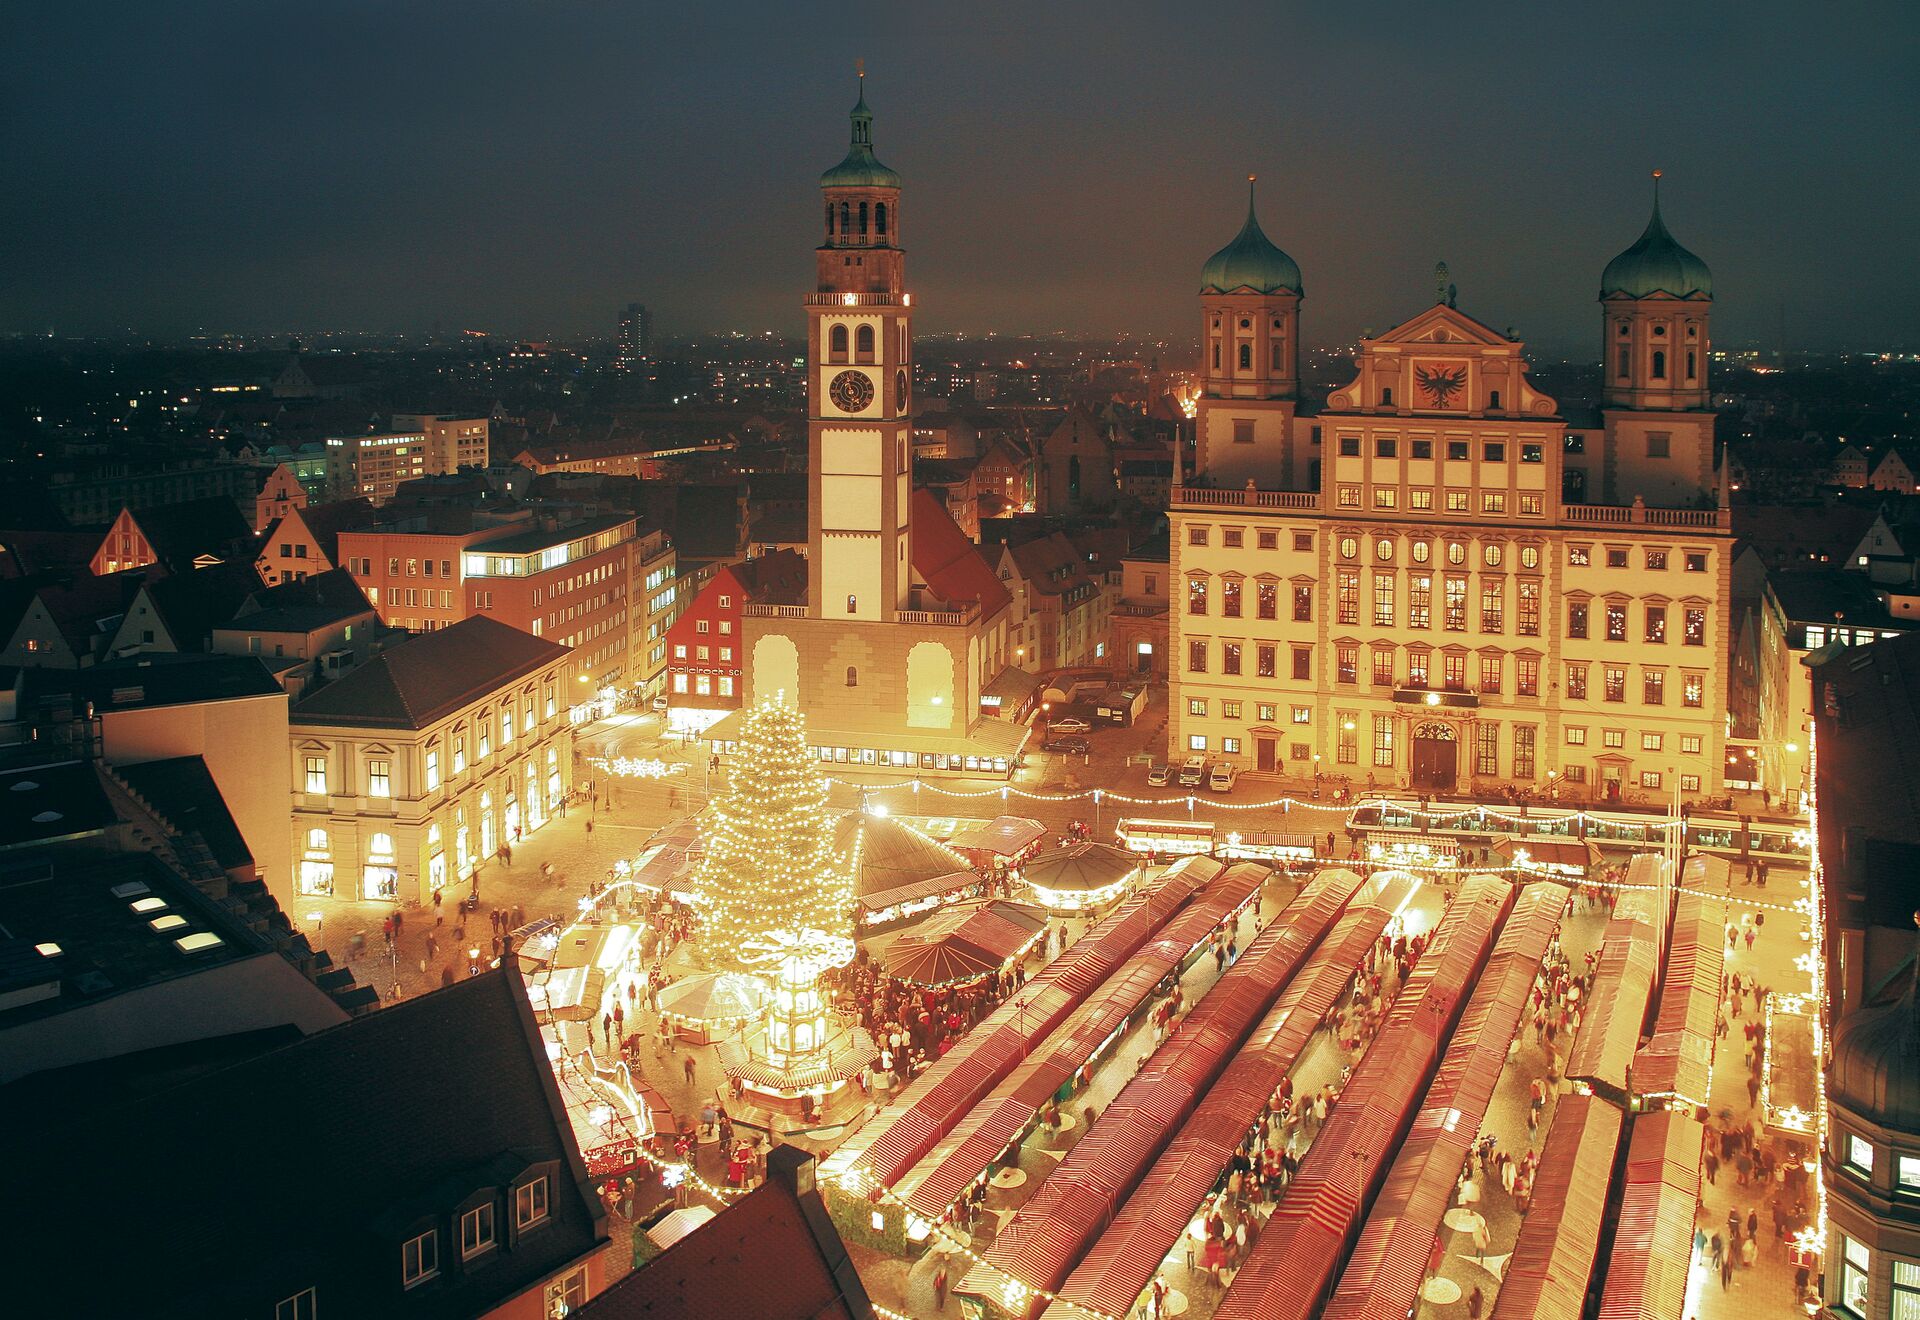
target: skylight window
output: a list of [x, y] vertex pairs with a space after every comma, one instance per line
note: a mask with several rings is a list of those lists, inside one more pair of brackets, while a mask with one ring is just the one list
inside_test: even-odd
[[130, 904], [131, 909], [136, 913], [142, 914], [165, 910], [168, 906], [165, 900], [156, 896], [148, 896], [137, 900]]
[[218, 936], [209, 932], [196, 932], [174, 940], [177, 948], [183, 953], [189, 954], [213, 949], [223, 945], [223, 940]]
[[111, 887], [109, 892], [113, 896], [120, 899], [129, 899], [150, 893], [149, 887], [143, 882], [132, 881]]
[[37, 943], [34, 947], [39, 956], [50, 958], [60, 956], [63, 952], [61, 946], [53, 941]]
[[187, 924], [186, 918], [177, 914], [170, 914], [151, 920], [149, 925], [156, 933], [162, 933], [183, 927]]

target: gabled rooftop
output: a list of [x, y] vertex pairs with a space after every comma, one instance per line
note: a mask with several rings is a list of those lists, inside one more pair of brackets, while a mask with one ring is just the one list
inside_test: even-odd
[[[482, 1315], [582, 1259], [605, 1242], [604, 1212], [592, 1196], [519, 974], [507, 966], [135, 1098], [108, 1084], [70, 1108], [6, 1127], [0, 1146], [13, 1188], [29, 1194], [34, 1213], [10, 1216], [9, 1249], [45, 1266], [12, 1283], [9, 1302], [24, 1314], [185, 1316], [272, 1315], [277, 1302], [313, 1286], [327, 1314], [362, 1317], [407, 1315], [439, 1320]], [[144, 1216], [138, 1230], [115, 1235], [112, 1268], [87, 1268], [94, 1236], [74, 1229], [98, 1212], [99, 1189], [124, 1179], [132, 1147], [150, 1168], [166, 1170], [163, 1213]], [[472, 1262], [461, 1262], [454, 1211], [480, 1195], [493, 1198], [498, 1246]], [[439, 1231], [438, 1278], [402, 1292], [401, 1242], [432, 1227]], [[549, 1218], [533, 1232], [516, 1229], [512, 1188], [524, 1178], [547, 1177]]]
[[538, 670], [567, 654], [569, 649], [480, 614], [441, 630], [415, 636], [351, 671], [296, 704], [288, 715], [293, 725], [337, 725], [421, 729], [500, 688]]

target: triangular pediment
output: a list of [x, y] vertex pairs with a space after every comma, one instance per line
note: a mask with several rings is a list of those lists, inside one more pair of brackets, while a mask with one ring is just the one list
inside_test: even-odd
[[1455, 308], [1444, 304], [1437, 304], [1427, 308], [1385, 333], [1365, 340], [1368, 345], [1400, 344], [1427, 345], [1446, 343], [1480, 346], [1512, 345], [1512, 340]]

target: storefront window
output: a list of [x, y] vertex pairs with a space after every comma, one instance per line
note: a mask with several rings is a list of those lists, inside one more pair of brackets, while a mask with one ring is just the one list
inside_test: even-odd
[[377, 831], [369, 840], [367, 857], [363, 870], [362, 897], [369, 900], [391, 900], [397, 897], [397, 871], [393, 835]]
[[1902, 1260], [1893, 1260], [1892, 1265], [1892, 1286], [1890, 1314], [1893, 1320], [1920, 1320], [1920, 1264]]
[[1856, 1315], [1866, 1316], [1870, 1253], [1864, 1244], [1842, 1234], [1842, 1253], [1839, 1304]]

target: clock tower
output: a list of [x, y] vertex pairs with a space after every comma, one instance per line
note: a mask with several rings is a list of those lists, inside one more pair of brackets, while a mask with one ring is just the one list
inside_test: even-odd
[[862, 73], [861, 94], [851, 113], [851, 144], [845, 159], [821, 177], [825, 232], [817, 253], [817, 290], [807, 296], [809, 432], [809, 613], [816, 618], [892, 622], [911, 602], [909, 511], [911, 488], [911, 384], [910, 295], [904, 291], [899, 176], [876, 159]]

